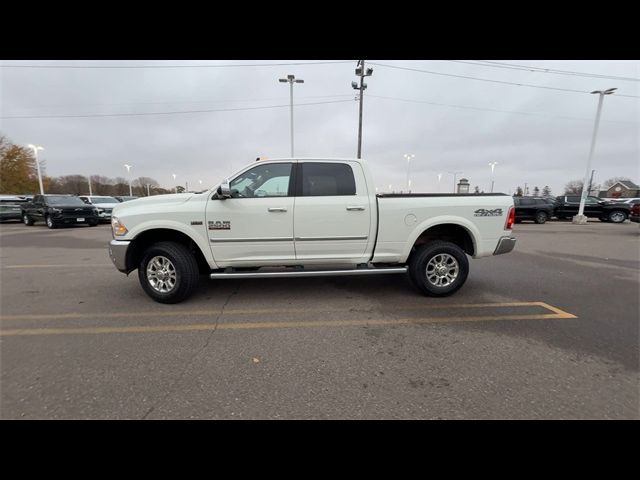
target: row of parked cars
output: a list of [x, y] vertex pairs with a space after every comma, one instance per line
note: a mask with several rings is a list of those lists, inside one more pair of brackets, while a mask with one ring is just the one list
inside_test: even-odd
[[[518, 223], [524, 220], [531, 220], [537, 223], [542, 224], [555, 217], [559, 220], [569, 219], [578, 214], [581, 197], [572, 195], [565, 195], [554, 197], [543, 197], [514, 196], [516, 222]], [[584, 215], [590, 218], [597, 218], [604, 222], [621, 223], [628, 219], [637, 223], [638, 210], [640, 203], [640, 199], [632, 199], [617, 201], [606, 200], [598, 197], [588, 196], [585, 202]]]
[[0, 220], [22, 220], [24, 224], [30, 226], [39, 221], [43, 221], [51, 230], [61, 225], [80, 224], [86, 224], [90, 226], [95, 226], [102, 222], [110, 222], [112, 209], [119, 203], [137, 198], [133, 196], [112, 197], [108, 196], [82, 196], [49, 194], [51, 195], [17, 196], [0, 196]]

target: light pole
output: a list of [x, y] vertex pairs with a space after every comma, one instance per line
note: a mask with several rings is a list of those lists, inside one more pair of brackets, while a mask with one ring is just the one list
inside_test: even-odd
[[133, 167], [130, 165], [126, 164], [124, 165], [127, 169], [128, 173], [129, 184], [130, 196], [132, 196], [132, 187], [131, 180], [130, 169]]
[[294, 122], [293, 117], [293, 87], [294, 83], [304, 83], [304, 80], [300, 79], [296, 79], [295, 76], [290, 74], [291, 75], [287, 75], [287, 78], [280, 78], [278, 82], [285, 83], [290, 83], [290, 119], [291, 141], [291, 156], [293, 159], [294, 153]]
[[453, 193], [455, 193], [456, 180], [457, 174], [459, 174], [464, 173], [461, 171], [456, 171], [452, 172], [446, 172], [453, 175]]
[[45, 149], [41, 146], [37, 146], [29, 143], [28, 147], [33, 149], [34, 153], [37, 170], [40, 190], [40, 194], [44, 196], [44, 192], [42, 179], [39, 161], [38, 158], [38, 152], [39, 150], [43, 150]]
[[413, 154], [404, 154], [404, 158], [408, 159], [407, 160], [407, 189], [410, 193], [410, 165], [411, 159], [415, 157], [415, 155]]
[[494, 186], [494, 169], [496, 164], [497, 166], [498, 162], [496, 161], [488, 163], [491, 167], [491, 187], [490, 191], [493, 192]]
[[590, 93], [599, 95], [597, 110], [592, 137], [590, 149], [583, 184], [580, 204], [578, 214], [572, 218], [572, 223], [577, 224], [587, 224], [587, 218], [584, 214], [584, 209], [587, 195], [589, 193], [586, 188], [589, 178], [598, 130], [600, 118], [604, 96], [607, 95], [613, 94], [617, 88], [610, 88], [603, 91], [593, 91]]
[[440, 186], [441, 179], [442, 175], [442, 173], [439, 173], [438, 176], [438, 192], [440, 192], [441, 191]]
[[148, 184], [146, 185], [147, 189], [147, 196], [150, 196], [150, 184]]
[[176, 174], [172, 174], [172, 175], [174, 182], [174, 188], [176, 195], [177, 193], [177, 186], [175, 186], [175, 181], [177, 176]]
[[92, 196], [92, 191], [91, 180], [91, 176], [89, 173], [88, 178], [89, 194], [89, 196]]
[[360, 84], [352, 81], [352, 88], [359, 91], [359, 118], [358, 141], [357, 158], [361, 158], [362, 130], [363, 106], [363, 94], [368, 85], [364, 83], [364, 77], [371, 76], [373, 72], [372, 68], [365, 69], [365, 60], [359, 60], [355, 72], [356, 76], [360, 76]]

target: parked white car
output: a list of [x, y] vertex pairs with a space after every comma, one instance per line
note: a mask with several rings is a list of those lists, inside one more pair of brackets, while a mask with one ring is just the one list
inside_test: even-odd
[[[510, 252], [516, 243], [511, 230], [515, 219], [512, 196], [504, 194], [376, 194], [373, 180], [365, 161], [357, 159], [274, 159], [250, 164], [215, 187], [202, 193], [158, 195], [116, 205], [112, 217], [113, 240], [109, 244], [110, 256], [117, 269], [127, 274], [136, 269], [143, 289], [154, 300], [164, 303], [175, 303], [186, 299], [196, 288], [200, 273], [206, 273], [213, 279], [260, 277], [289, 277], [388, 274], [407, 273], [413, 284], [426, 295], [445, 296], [457, 291], [466, 281], [469, 269], [467, 255], [477, 258]], [[280, 267], [275, 271], [265, 271], [265, 267]]]
[[112, 211], [115, 206], [121, 204], [116, 198], [109, 196], [80, 196], [81, 199], [86, 203], [93, 205], [97, 210], [101, 221], [108, 222], [111, 220]]

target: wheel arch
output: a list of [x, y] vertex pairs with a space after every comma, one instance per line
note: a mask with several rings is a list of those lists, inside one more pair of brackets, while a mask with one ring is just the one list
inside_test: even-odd
[[468, 255], [473, 256], [477, 253], [478, 249], [476, 237], [467, 226], [455, 221], [445, 222], [431, 225], [424, 229], [419, 229], [419, 232], [410, 244], [411, 246], [406, 258], [408, 262], [417, 248], [434, 240], [448, 241], [460, 247]]
[[209, 272], [211, 268], [206, 258], [197, 242], [189, 235], [177, 229], [167, 228], [162, 228], [150, 228], [139, 233], [131, 242], [126, 255], [126, 268], [128, 273], [136, 269], [145, 252], [148, 247], [156, 243], [166, 241], [170, 241], [182, 244], [188, 247], [195, 257], [201, 274]]

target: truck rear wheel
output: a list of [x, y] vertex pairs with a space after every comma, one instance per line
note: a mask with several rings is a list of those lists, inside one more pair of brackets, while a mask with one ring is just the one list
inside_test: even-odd
[[153, 299], [158, 302], [171, 304], [181, 302], [190, 296], [197, 289], [199, 277], [199, 269], [195, 256], [186, 246], [175, 242], [160, 242], [150, 246], [144, 253], [138, 267], [139, 280], [144, 291]]
[[408, 273], [413, 284], [424, 294], [428, 296], [441, 297], [447, 296], [452, 294], [462, 287], [468, 277], [469, 266], [466, 254], [460, 247], [453, 243], [445, 241], [434, 241], [420, 247], [412, 256], [409, 262]]
[[34, 224], [34, 220], [29, 217], [27, 213], [23, 213], [23, 223], [27, 226], [31, 226]]

